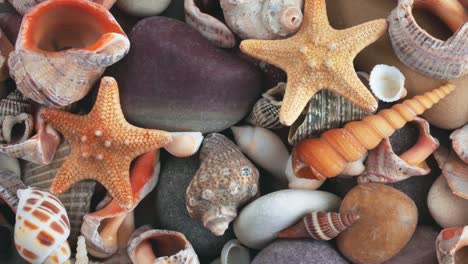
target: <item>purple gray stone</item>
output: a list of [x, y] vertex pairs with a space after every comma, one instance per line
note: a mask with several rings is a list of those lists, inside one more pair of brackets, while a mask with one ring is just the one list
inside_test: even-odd
[[349, 263], [345, 258], [341, 256], [339, 252], [328, 242], [309, 239], [301, 239], [297, 240], [281, 239], [282, 240], [277, 240], [262, 250], [253, 260], [252, 264], [267, 264], [292, 263], [297, 264], [301, 263], [314, 264], [344, 264]]

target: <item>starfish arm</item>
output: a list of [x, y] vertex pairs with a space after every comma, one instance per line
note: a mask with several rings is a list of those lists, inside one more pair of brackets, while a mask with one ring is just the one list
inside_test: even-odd
[[360, 80], [356, 73], [352, 70], [352, 72], [349, 72], [349, 69], [354, 69], [351, 63], [345, 75], [345, 71], [342, 71], [343, 73], [339, 75], [341, 79], [337, 80], [336, 87], [339, 87], [339, 89], [332, 89], [332, 91], [344, 97], [351, 102], [361, 108], [369, 112], [373, 112], [377, 109], [378, 105], [377, 101], [369, 90]]
[[299, 33], [303, 32], [301, 31], [311, 30], [315, 33], [316, 31], [323, 30], [327, 30], [332, 29], [329, 23], [328, 18], [326, 6], [326, 0], [313, 0], [311, 1], [304, 1], [304, 16], [301, 28], [300, 27]]
[[82, 171], [85, 168], [76, 165], [76, 158], [75, 160], [76, 155], [72, 152], [64, 163], [60, 168], [57, 173], [50, 187], [51, 193], [56, 194], [61, 194], [65, 192], [70, 189], [73, 184], [85, 179], [86, 172]]
[[128, 140], [129, 151], [129, 155], [136, 157], [137, 156], [152, 150], [156, 150], [165, 146], [172, 142], [172, 135], [168, 132], [160, 130], [148, 129], [144, 129], [132, 126], [126, 135], [122, 135], [126, 138], [123, 141]]
[[107, 120], [112, 123], [118, 121], [125, 120], [123, 113], [120, 106], [120, 100], [118, 87], [117, 83], [115, 79], [110, 77], [103, 77], [100, 84], [97, 98], [96, 99], [95, 104], [90, 114], [90, 115], [97, 116], [102, 120]]
[[306, 77], [299, 77], [303, 79], [291, 78], [288, 75], [286, 90], [280, 111], [279, 116], [280, 122], [287, 126], [291, 126], [294, 122], [300, 115], [303, 110], [306, 106], [310, 99], [315, 93], [322, 88], [317, 86], [312, 86], [310, 82], [304, 79]]
[[383, 35], [385, 34], [388, 25], [386, 19], [377, 19], [346, 29], [340, 31], [340, 33], [346, 36], [342, 41], [345, 43], [339, 43], [338, 45], [348, 46], [351, 54], [353, 58], [362, 50], [377, 40]]
[[106, 171], [107, 175], [102, 175], [96, 179], [96, 180], [102, 184], [113, 198], [119, 205], [122, 209], [126, 210], [130, 210], [133, 206], [133, 195], [130, 180], [130, 162], [122, 161], [108, 163], [107, 169]]
[[290, 63], [292, 57], [294, 57], [290, 55], [289, 47], [294, 46], [293, 43], [288, 44], [289, 40], [253, 40], [243, 40], [240, 45], [240, 49], [245, 53], [252, 57], [276, 66], [283, 69]]
[[77, 127], [73, 127], [73, 124], [82, 124], [85, 120], [84, 116], [75, 115], [58, 109], [49, 108], [41, 110], [40, 115], [42, 119], [60, 132], [67, 138], [72, 138], [75, 136]]

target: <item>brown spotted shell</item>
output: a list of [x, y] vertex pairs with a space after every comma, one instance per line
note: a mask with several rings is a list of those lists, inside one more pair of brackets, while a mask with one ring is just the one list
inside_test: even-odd
[[66, 211], [61, 202], [53, 195], [47, 192], [31, 188], [21, 189], [17, 192], [19, 200], [16, 216], [16, 220], [14, 234], [15, 245], [19, 254], [30, 263], [62, 263], [69, 259], [71, 253], [69, 244], [67, 243], [67, 239], [70, 233], [70, 225]]
[[279, 233], [277, 237], [284, 238], [300, 238], [309, 237], [318, 240], [329, 240], [334, 238], [339, 235], [339, 233], [343, 231], [359, 219], [359, 215], [353, 211], [343, 213], [339, 213], [319, 211], [320, 212], [313, 212], [306, 215], [297, 223]]
[[224, 136], [213, 132], [206, 137], [201, 150], [200, 159], [201, 163], [199, 168], [189, 185], [186, 191], [186, 207], [191, 217], [202, 221], [205, 227], [209, 229], [212, 233], [218, 236], [223, 235], [229, 224], [236, 216], [238, 207], [254, 197], [257, 194], [259, 175], [258, 171], [252, 163], [244, 156], [239, 148], [234, 143]]

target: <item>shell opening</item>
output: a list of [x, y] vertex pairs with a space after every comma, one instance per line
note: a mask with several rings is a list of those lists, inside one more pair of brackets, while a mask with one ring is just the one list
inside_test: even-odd
[[[175, 255], [179, 252], [183, 250], [187, 247], [187, 243], [185, 239], [179, 235], [167, 234], [158, 234], [154, 235], [141, 243], [136, 249], [136, 256], [138, 260], [139, 255], [143, 259], [152, 259], [148, 255], [152, 252], [155, 258], [165, 257], [169, 257]], [[139, 251], [142, 254], [138, 254]]]
[[110, 15], [106, 9], [91, 2], [85, 1], [77, 1], [63, 0], [61, 1], [49, 1], [43, 3], [26, 15], [24, 22], [26, 30], [23, 37], [25, 37], [25, 47], [32, 49], [55, 52], [74, 48], [77, 49], [92, 49], [97, 46], [105, 33], [115, 33], [124, 34], [120, 27], [114, 19], [109, 19]]
[[11, 136], [10, 143], [13, 144], [23, 141], [24, 135], [28, 132], [26, 131], [27, 127], [27, 126], [25, 122], [21, 122], [14, 124], [12, 128], [11, 129]]
[[298, 29], [301, 25], [303, 18], [303, 16], [300, 8], [296, 6], [289, 6], [283, 10], [281, 14], [281, 22], [282, 26], [290, 31], [294, 31]]

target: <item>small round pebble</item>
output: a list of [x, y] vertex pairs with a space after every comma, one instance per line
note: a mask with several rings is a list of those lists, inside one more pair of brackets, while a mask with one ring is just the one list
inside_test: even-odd
[[337, 245], [340, 251], [347, 259], [356, 264], [380, 264], [390, 259], [401, 251], [410, 240], [415, 231], [418, 220], [418, 215], [416, 205], [408, 196], [394, 188], [382, 184], [374, 183], [366, 183], [354, 187], [344, 198], [340, 208], [340, 212], [354, 211], [360, 215], [360, 219], [340, 234], [337, 238]]
[[314, 264], [345, 264], [349, 262], [341, 256], [337, 250], [328, 242], [308, 239], [291, 240], [287, 239], [282, 239], [274, 242], [265, 248], [256, 256], [252, 262], [252, 264], [274, 264], [293, 263], [297, 264], [301, 263]]
[[225, 243], [234, 238], [232, 224], [223, 236], [215, 236], [207, 229], [203, 225], [200, 221], [190, 218], [185, 205], [185, 193], [188, 185], [198, 169], [199, 163], [198, 154], [188, 158], [178, 158], [171, 156], [166, 160], [162, 162], [162, 166], [158, 184], [156, 187], [155, 202], [156, 215], [158, 215], [159, 221], [157, 228], [177, 231], [183, 233], [193, 246], [196, 252], [199, 257], [213, 258], [219, 255]]

